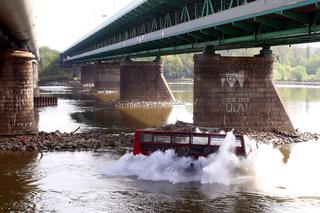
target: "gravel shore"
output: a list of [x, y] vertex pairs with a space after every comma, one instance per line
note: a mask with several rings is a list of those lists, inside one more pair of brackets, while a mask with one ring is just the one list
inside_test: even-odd
[[[236, 129], [235, 133], [247, 135], [249, 139], [255, 140], [258, 143], [270, 144], [279, 145], [285, 145], [295, 143], [299, 143], [314, 140], [316, 141], [320, 139], [320, 133], [301, 132], [297, 131], [293, 132], [288, 132], [282, 131], [278, 129], [275, 129], [270, 131], [254, 131], [250, 130], [238, 132]], [[178, 121], [176, 124], [168, 125], [163, 126], [156, 129], [161, 130], [187, 132], [198, 132], [219, 133], [223, 130], [216, 128], [198, 127], [192, 124]]]
[[[0, 151], [30, 151], [37, 150], [41, 152], [44, 151], [54, 151], [87, 150], [95, 150], [103, 148], [107, 148], [124, 147], [129, 149], [132, 148], [133, 140], [133, 133], [109, 134], [101, 132], [73, 133], [62, 133], [58, 131], [49, 133], [41, 132], [37, 135], [29, 135], [5, 137], [0, 137]], [[294, 143], [306, 142], [312, 140], [320, 140], [320, 134], [316, 133], [302, 132], [295, 132], [293, 133], [283, 132], [279, 130], [273, 130], [271, 131], [255, 131], [239, 132], [239, 134], [244, 134], [259, 143], [279, 145], [286, 145]], [[221, 130], [214, 128], [197, 127], [191, 124], [181, 122], [177, 122], [176, 124], [159, 127], [154, 129], [170, 131], [193, 132], [207, 132], [216, 133], [221, 132]]]
[[36, 150], [41, 151], [54, 151], [85, 150], [94, 150], [102, 148], [113, 147], [121, 147], [119, 146], [132, 147], [132, 142], [133, 134], [124, 133], [118, 134], [107, 134], [100, 132], [76, 133], [77, 134], [69, 133], [62, 133], [58, 131], [49, 133], [41, 132], [37, 135], [29, 135], [6, 137], [0, 137], [0, 151], [32, 151]]

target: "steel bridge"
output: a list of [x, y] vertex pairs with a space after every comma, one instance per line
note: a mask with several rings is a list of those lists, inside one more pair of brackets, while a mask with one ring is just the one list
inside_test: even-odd
[[33, 0], [1, 0], [0, 3], [0, 49], [15, 48], [23, 49], [33, 53], [39, 60], [38, 48], [36, 38], [35, 27], [35, 17], [33, 13]]
[[119, 59], [127, 56], [132, 57], [144, 57], [196, 52], [202, 51], [208, 47], [220, 50], [291, 44], [320, 41], [319, 33], [320, 29], [320, 2], [316, 0], [201, 0], [137, 0], [119, 13], [85, 36], [62, 53], [64, 60], [71, 62], [83, 62]]

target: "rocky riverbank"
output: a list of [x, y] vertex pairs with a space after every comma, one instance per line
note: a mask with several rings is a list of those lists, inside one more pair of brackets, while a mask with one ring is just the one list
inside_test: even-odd
[[173, 102], [169, 102], [153, 101], [118, 101], [114, 102], [115, 107], [156, 107], [170, 107], [174, 105], [174, 103]]
[[[247, 135], [249, 139], [254, 140], [259, 143], [279, 145], [285, 145], [295, 143], [305, 142], [309, 141], [314, 140], [316, 141], [320, 139], [320, 133], [301, 132], [297, 131], [293, 132], [285, 132], [278, 129], [275, 129], [270, 131], [253, 131], [249, 130], [241, 132], [236, 133]], [[199, 127], [192, 124], [178, 121], [176, 124], [168, 125], [163, 126], [156, 129], [162, 130], [188, 132], [199, 132], [218, 133], [223, 132], [223, 130], [216, 128]]]
[[316, 141], [320, 139], [320, 134], [316, 133], [304, 132], [297, 132], [299, 131], [292, 133], [284, 132], [277, 130], [274, 130], [270, 131], [252, 131], [244, 133], [249, 137], [249, 138], [254, 140], [259, 143], [271, 144], [278, 145], [288, 145], [294, 143], [308, 142], [309, 141], [314, 140]]
[[[41, 132], [37, 135], [29, 135], [6, 137], [0, 137], [0, 151], [32, 151], [37, 150], [41, 152], [44, 151], [72, 151], [76, 150], [80, 151], [96, 150], [106, 148], [115, 148], [115, 147], [128, 149], [132, 148], [133, 138], [133, 133], [109, 134], [101, 132], [75, 133], [62, 133], [58, 131], [49, 133]], [[316, 133], [302, 132], [295, 132], [293, 133], [283, 132], [279, 130], [273, 130], [271, 131], [256, 131], [238, 132], [242, 134], [246, 134], [249, 138], [254, 140], [259, 143], [279, 145], [286, 145], [294, 143], [306, 142], [312, 140], [320, 140], [320, 134]], [[197, 127], [192, 124], [179, 122], [175, 124], [162, 126], [154, 129], [170, 131], [191, 132], [202, 132], [219, 133], [221, 130], [214, 128]]]
[[123, 133], [119, 134], [107, 134], [100, 132], [76, 133], [77, 134], [69, 133], [62, 133], [58, 131], [49, 133], [41, 132], [37, 135], [28, 135], [9, 137], [0, 137], [0, 151], [32, 151], [37, 150], [41, 152], [44, 151], [55, 151], [86, 150], [95, 150], [103, 148], [114, 147], [132, 147], [132, 142], [133, 134], [127, 134]]

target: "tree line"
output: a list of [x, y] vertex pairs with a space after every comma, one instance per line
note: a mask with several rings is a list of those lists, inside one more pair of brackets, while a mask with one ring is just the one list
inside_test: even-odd
[[[274, 67], [274, 79], [280, 81], [320, 81], [320, 47], [312, 47], [309, 45], [296, 45], [294, 46], [280, 46], [272, 48], [275, 60]], [[193, 78], [193, 54], [182, 54], [184, 55], [170, 56], [163, 57], [165, 74], [166, 78]], [[217, 51], [217, 54], [221, 54], [223, 56], [253, 56], [259, 54], [261, 48], [252, 48], [248, 49], [228, 50], [221, 51]]]
[[60, 66], [60, 59], [59, 52], [56, 50], [51, 49], [48, 47], [44, 46], [39, 49], [40, 55], [40, 61], [39, 66], [40, 64], [39, 77], [40, 83], [44, 83], [56, 81], [59, 82], [63, 82], [67, 81], [72, 80], [72, 73], [68, 70]]
[[[272, 49], [275, 57], [274, 70], [274, 79], [281, 81], [320, 81], [320, 47], [313, 46], [307, 45], [283, 46], [273, 47]], [[40, 81], [44, 82], [49, 81], [67, 81], [72, 79], [72, 73], [68, 70], [61, 67], [60, 64], [59, 52], [48, 47], [40, 47]], [[180, 55], [163, 56], [162, 60], [164, 64], [164, 74], [167, 79], [193, 79], [194, 69], [193, 54], [182, 54]], [[259, 54], [260, 48], [251, 48], [249, 49], [245, 49], [218, 51], [216, 52], [224, 56], [252, 56]]]

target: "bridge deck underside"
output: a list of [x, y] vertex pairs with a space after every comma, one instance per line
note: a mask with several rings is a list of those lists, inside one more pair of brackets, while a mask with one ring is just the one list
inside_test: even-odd
[[[272, 5], [274, 1], [237, 1], [241, 3], [235, 7], [231, 7], [233, 0], [217, 2], [230, 2], [223, 4], [210, 6], [210, 2], [205, 0], [202, 6], [190, 6], [204, 1], [174, 1], [160, 0], [156, 1], [148, 1], [142, 4], [136, 12], [130, 12], [80, 42], [68, 50], [64, 52], [65, 57], [69, 56], [68, 61], [79, 62], [120, 59], [126, 56], [135, 57], [142, 57], [197, 52], [202, 51], [208, 46], [212, 46], [217, 50], [292, 44], [320, 41], [320, 8], [316, 1], [279, 1], [278, 5]], [[160, 22], [154, 21], [158, 16]]]

